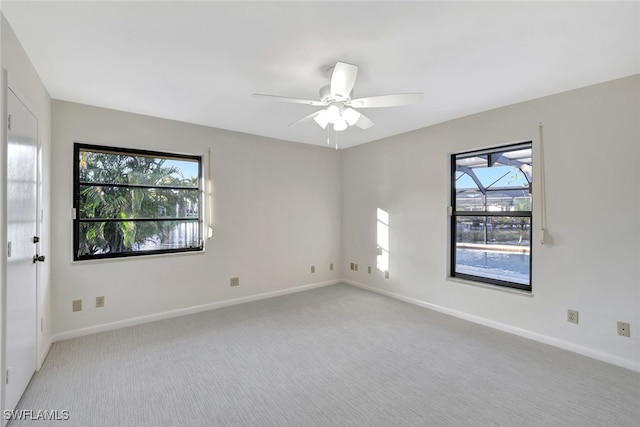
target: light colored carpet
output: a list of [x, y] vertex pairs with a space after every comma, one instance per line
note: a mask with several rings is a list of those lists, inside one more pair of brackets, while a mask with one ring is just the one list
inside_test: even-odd
[[568, 426], [640, 426], [640, 374], [614, 366], [345, 285], [336, 285], [304, 292], [55, 343], [42, 369], [36, 374], [17, 409], [69, 411], [69, 421], [12, 421], [9, 425], [120, 426]]

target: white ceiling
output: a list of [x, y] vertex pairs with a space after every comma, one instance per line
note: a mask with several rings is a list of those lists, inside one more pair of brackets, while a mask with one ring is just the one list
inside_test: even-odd
[[329, 82], [326, 69], [339, 60], [360, 66], [354, 97], [403, 92], [424, 92], [422, 104], [402, 107], [369, 109], [364, 112], [377, 124], [366, 131], [353, 127], [337, 135], [342, 148], [383, 138], [482, 111], [609, 80], [640, 73], [640, 2], [634, 2], [292, 2], [183, 2], [49, 2], [2, 1], [2, 10], [27, 52], [52, 98], [99, 106], [309, 144], [326, 145], [327, 133], [312, 121], [291, 127], [287, 126], [318, 108], [305, 105], [271, 102], [250, 97], [255, 92], [317, 100], [319, 88]]

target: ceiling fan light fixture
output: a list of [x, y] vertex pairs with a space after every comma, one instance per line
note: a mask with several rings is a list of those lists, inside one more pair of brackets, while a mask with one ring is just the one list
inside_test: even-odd
[[346, 129], [347, 129], [348, 125], [347, 121], [344, 118], [340, 117], [333, 123], [333, 127], [335, 131], [342, 131]]
[[325, 129], [329, 122], [328, 113], [327, 115], [327, 110], [322, 110], [314, 117], [314, 121], [320, 126], [324, 129]]
[[[353, 90], [358, 73], [358, 65], [338, 62], [329, 69], [330, 80], [329, 84], [322, 87], [319, 92], [320, 100], [312, 100], [263, 94], [252, 94], [253, 97], [268, 99], [278, 101], [303, 104], [324, 108], [310, 114], [295, 122], [290, 126], [313, 119], [322, 129], [338, 131], [344, 130], [351, 126], [355, 126], [361, 129], [370, 129], [375, 124], [365, 114], [361, 114], [358, 110], [362, 108], [370, 108], [393, 107], [414, 104], [422, 100], [423, 93], [399, 93], [383, 95], [378, 95], [361, 98], [353, 99]], [[333, 126], [328, 128], [329, 123]]]
[[341, 112], [339, 106], [336, 104], [332, 104], [324, 111], [326, 111], [326, 115], [329, 123], [334, 123], [341, 118]]
[[345, 119], [349, 126], [353, 126], [360, 118], [361, 114], [357, 111], [352, 108], [348, 108], [343, 111], [342, 117]]

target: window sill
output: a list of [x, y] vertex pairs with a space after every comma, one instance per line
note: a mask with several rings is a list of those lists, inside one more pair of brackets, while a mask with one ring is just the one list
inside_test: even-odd
[[458, 277], [447, 276], [445, 280], [452, 282], [473, 286], [506, 293], [525, 297], [532, 298], [535, 296], [532, 292], [518, 289], [495, 285], [463, 279], [457, 278]]
[[160, 258], [183, 256], [205, 255], [206, 251], [206, 248], [198, 251], [189, 251], [166, 253], [143, 255], [119, 257], [104, 258], [73, 260], [71, 260], [71, 264], [80, 266], [83, 265], [98, 264], [114, 262], [119, 262], [137, 260], [150, 260]]

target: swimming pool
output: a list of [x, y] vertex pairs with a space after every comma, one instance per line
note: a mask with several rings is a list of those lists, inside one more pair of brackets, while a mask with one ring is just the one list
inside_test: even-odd
[[456, 272], [459, 273], [485, 277], [528, 285], [530, 282], [530, 274], [529, 270], [530, 260], [530, 254], [526, 253], [517, 253], [459, 248], [456, 251]]

